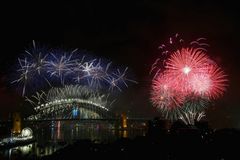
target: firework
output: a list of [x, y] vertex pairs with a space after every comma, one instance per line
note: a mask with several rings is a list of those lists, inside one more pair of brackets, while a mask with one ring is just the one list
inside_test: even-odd
[[[72, 51], [59, 50], [54, 50], [42, 49], [37, 47], [33, 40], [33, 47], [25, 52], [27, 53], [23, 58], [19, 58], [19, 68], [17, 71], [18, 77], [11, 83], [18, 84], [21, 88], [23, 96], [27, 95], [32, 88], [32, 84], [39, 83], [37, 88], [46, 87], [54, 87], [67, 85], [74, 84], [87, 85], [92, 88], [99, 89], [117, 90], [122, 91], [122, 87], [128, 87], [128, 82], [134, 83], [138, 83], [135, 81], [127, 78], [127, 67], [122, 73], [119, 69], [112, 66], [112, 62], [108, 62], [106, 63], [100, 59], [87, 59], [85, 55], [81, 56], [81, 52], [76, 49]], [[31, 91], [29, 94], [33, 93]]]
[[71, 73], [71, 68], [72, 68], [74, 64], [74, 60], [72, 60], [72, 54], [69, 55], [65, 54], [60, 56], [60, 58], [58, 58], [55, 54], [51, 53], [51, 55], [53, 58], [49, 61], [46, 62], [46, 68], [48, 73], [50, 73], [50, 77], [55, 76], [60, 79], [61, 84], [64, 85], [64, 81], [66, 76]]
[[205, 110], [207, 106], [208, 106], [210, 102], [208, 98], [209, 97], [198, 96], [194, 95], [190, 95], [188, 96], [187, 96], [184, 102], [178, 115], [179, 116], [178, 118], [184, 121], [185, 124], [192, 124], [192, 126], [195, 122], [196, 121], [200, 121], [201, 118], [205, 116]]
[[87, 78], [88, 84], [88, 85], [93, 86], [95, 86], [97, 88], [101, 88], [102, 86], [102, 84], [106, 84], [107, 82], [109, 85], [108, 77], [111, 77], [111, 73], [108, 73], [108, 68], [110, 67], [111, 63], [111, 62], [108, 63], [106, 69], [101, 63], [101, 59], [100, 61], [99, 59], [97, 63], [96, 60], [97, 62], [96, 58], [89, 63], [87, 62], [82, 65], [82, 70], [84, 73], [86, 80]]
[[162, 75], [153, 80], [152, 87], [151, 100], [154, 105], [155, 106], [160, 109], [167, 110], [172, 110], [178, 107], [180, 107], [184, 100], [184, 98], [181, 94], [177, 94], [179, 93], [178, 91], [174, 89], [173, 85], [175, 85], [173, 79], [169, 79], [168, 75], [162, 74]]
[[184, 94], [188, 94], [191, 90], [191, 85], [189, 84], [189, 80], [192, 76], [197, 74], [204, 73], [208, 66], [207, 67], [208, 62], [208, 58], [205, 53], [196, 49], [190, 48], [182, 48], [182, 49], [175, 52], [171, 55], [169, 59], [167, 59], [166, 65], [166, 69], [168, 73], [169, 76], [174, 77], [176, 84], [175, 88]]
[[177, 85], [174, 87], [180, 92], [184, 92], [181, 94], [186, 94], [186, 95], [190, 94], [194, 92], [199, 95], [207, 96], [212, 98], [216, 98], [223, 94], [226, 85], [225, 83], [226, 81], [224, 72], [206, 55], [205, 51], [198, 48], [183, 48], [175, 52], [169, 58], [166, 63], [166, 69], [168, 73], [168, 76], [172, 76], [175, 80]]
[[117, 68], [117, 72], [114, 72], [113, 75], [114, 76], [108, 77], [108, 83], [110, 83], [111, 87], [108, 89], [113, 90], [115, 88], [116, 88], [120, 91], [122, 91], [121, 86], [122, 83], [125, 87], [128, 87], [127, 83], [130, 82], [135, 83], [136, 85], [137, 81], [132, 80], [128, 78], [127, 77], [127, 72], [128, 68], [124, 68], [126, 69], [122, 72], [118, 69]]
[[[223, 94], [226, 89], [226, 83], [227, 81], [225, 73], [222, 70], [214, 61], [210, 59], [204, 46], [209, 46], [205, 43], [202, 43], [203, 37], [197, 40], [190, 43], [189, 47], [185, 47], [183, 46], [178, 49], [174, 48], [171, 53], [170, 51], [165, 49], [167, 45], [161, 45], [160, 48], [165, 50], [163, 53], [166, 59], [164, 59], [162, 64], [160, 64], [160, 57], [155, 61], [150, 72], [154, 74], [152, 82], [151, 100], [154, 106], [155, 106], [164, 114], [166, 118], [174, 120], [179, 119], [183, 120], [187, 124], [194, 124], [194, 120], [199, 120], [205, 116], [204, 111], [211, 100], [219, 98]], [[171, 38], [169, 42], [170, 45], [173, 45], [173, 39]]]
[[28, 62], [26, 58], [24, 60], [20, 59], [18, 59], [20, 68], [16, 71], [20, 74], [19, 75], [18, 79], [17, 79], [13, 81], [12, 82], [12, 83], [16, 83], [20, 85], [21, 85], [22, 89], [22, 96], [26, 95], [25, 94], [26, 88], [28, 84], [29, 80], [30, 82], [32, 77], [33, 79], [34, 75], [32, 71], [32, 65], [29, 63]]
[[204, 73], [194, 74], [189, 80], [190, 85], [193, 92], [199, 96], [206, 96], [212, 99], [216, 99], [221, 96], [222, 96], [224, 92], [226, 89], [226, 81], [227, 83], [226, 74], [216, 65], [209, 65]]
[[33, 41], [33, 45], [29, 50], [25, 50], [25, 53], [27, 53], [26, 58], [30, 61], [27, 63], [30, 63], [33, 70], [37, 72], [39, 75], [43, 72], [45, 72], [45, 70], [44, 69], [47, 62], [47, 60], [46, 60], [48, 55], [45, 52], [48, 50], [44, 47], [37, 47], [35, 43], [35, 41]]

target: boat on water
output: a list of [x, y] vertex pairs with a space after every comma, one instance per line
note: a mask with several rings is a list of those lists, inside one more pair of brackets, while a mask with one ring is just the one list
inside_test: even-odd
[[32, 130], [29, 128], [24, 128], [21, 133], [20, 135], [8, 137], [1, 140], [0, 143], [0, 149], [6, 149], [15, 147], [29, 144], [35, 142], [35, 139], [32, 133]]

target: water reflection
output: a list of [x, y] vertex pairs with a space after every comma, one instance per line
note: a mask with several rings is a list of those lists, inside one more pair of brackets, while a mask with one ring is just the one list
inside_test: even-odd
[[48, 145], [43, 147], [39, 146], [38, 146], [37, 142], [35, 143], [29, 144], [24, 146], [20, 146], [16, 147], [6, 150], [0, 152], [3, 156], [6, 159], [10, 159], [8, 160], [15, 159], [15, 157], [21, 158], [22, 157], [31, 158], [36, 157], [40, 157], [46, 155], [50, 155], [56, 151], [59, 147], [55, 145]]
[[58, 142], [64, 142], [71, 143], [79, 139], [86, 139], [102, 141], [106, 141], [108, 142], [114, 140], [119, 136], [116, 137], [115, 133], [111, 132], [112, 128], [113, 128], [111, 124], [107, 123], [92, 123], [88, 122], [86, 123], [82, 123], [62, 122], [59, 121], [55, 122], [55, 125], [51, 125], [50, 130], [48, 127], [44, 128], [42, 128], [42, 134], [38, 134], [38, 139], [42, 139], [42, 143], [46, 137], [44, 136], [49, 134], [50, 132], [51, 137], [52, 138], [47, 141]]
[[100, 142], [104, 143], [111, 142], [115, 140], [120, 137], [129, 138], [133, 138], [137, 136], [144, 136], [146, 131], [143, 129], [139, 129], [133, 128], [126, 130], [121, 130], [114, 127], [117, 125], [106, 122], [87, 122], [65, 121], [54, 121], [50, 123], [43, 123], [31, 126], [30, 126], [33, 130], [35, 138], [36, 138], [36, 142], [28, 145], [16, 147], [8, 150], [0, 151], [0, 155], [2, 155], [6, 159], [13, 159], [17, 156], [31, 158], [41, 157], [46, 155], [50, 155], [59, 149], [73, 143], [77, 140], [82, 139], [90, 139], [96, 143], [100, 143]]

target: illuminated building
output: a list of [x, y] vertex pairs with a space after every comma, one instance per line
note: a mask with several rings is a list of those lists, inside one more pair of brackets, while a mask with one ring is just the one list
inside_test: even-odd
[[20, 113], [16, 112], [14, 113], [13, 114], [13, 124], [12, 133], [15, 134], [20, 134], [21, 132], [21, 118]]

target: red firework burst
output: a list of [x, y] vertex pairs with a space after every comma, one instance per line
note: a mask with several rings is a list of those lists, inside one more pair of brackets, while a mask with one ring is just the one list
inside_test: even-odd
[[190, 95], [201, 96], [210, 99], [216, 99], [224, 93], [226, 86], [226, 76], [222, 70], [208, 57], [205, 51], [199, 48], [183, 48], [172, 53], [166, 61], [165, 71], [161, 74], [156, 76], [153, 80], [152, 89], [152, 95], [151, 99], [154, 105], [163, 108], [173, 109], [175, 107], [181, 107], [181, 103]]
[[221, 69], [221, 68], [216, 65], [208, 65], [206, 72], [196, 74], [191, 77], [189, 82], [191, 86], [192, 91], [196, 94], [200, 96], [206, 96], [211, 99], [216, 99], [221, 96], [222, 96], [224, 92], [226, 89], [226, 81], [227, 83], [226, 75]]
[[193, 93], [193, 92], [199, 95], [203, 95], [209, 98], [216, 98], [223, 94], [226, 84], [226, 77], [224, 73], [206, 54], [203, 50], [196, 48], [183, 48], [172, 54], [166, 63], [166, 70], [169, 76], [174, 77], [175, 84], [175, 89], [183, 93], [181, 94], [188, 95]]
[[169, 44], [163, 44], [159, 47], [162, 51], [162, 57], [157, 59], [152, 66], [150, 73], [155, 73], [152, 83], [151, 98], [153, 105], [159, 109], [164, 114], [165, 118], [173, 120], [179, 119], [183, 120], [187, 124], [194, 124], [195, 120], [200, 120], [204, 115], [204, 111], [210, 101], [218, 98], [223, 95], [226, 89], [226, 83], [227, 81], [225, 73], [222, 70], [215, 62], [211, 60], [207, 54], [205, 47], [210, 46], [207, 44], [202, 42], [206, 38], [200, 38], [188, 44], [188, 47], [184, 47], [183, 41], [184, 40], [180, 39], [180, 46], [175, 44], [175, 40], [177, 42], [178, 35], [177, 33], [174, 40], [170, 36]]
[[166, 110], [170, 110], [176, 108], [176, 107], [180, 107], [184, 100], [184, 95], [179, 92], [175, 89], [175, 82], [171, 77], [166, 74], [161, 74], [155, 79], [153, 81], [152, 85], [151, 100], [154, 105], [155, 106], [160, 109]]
[[207, 55], [203, 51], [199, 49], [189, 48], [181, 48], [183, 49], [177, 51], [173, 53], [167, 61], [166, 64], [166, 69], [169, 75], [170, 76], [174, 77], [174, 79], [176, 82], [176, 86], [177, 90], [184, 93], [184, 94], [188, 94], [191, 90], [189, 83], [189, 79], [194, 75], [197, 73], [204, 73], [207, 67], [207, 66], [209, 59]]
[[195, 70], [199, 71], [199, 69], [203, 68], [205, 64], [208, 64], [210, 60], [204, 51], [200, 49], [190, 48], [183, 48], [180, 50], [178, 50], [172, 54], [166, 63], [166, 69], [174, 70], [179, 72], [179, 74], [187, 75], [191, 72], [194, 72]]

